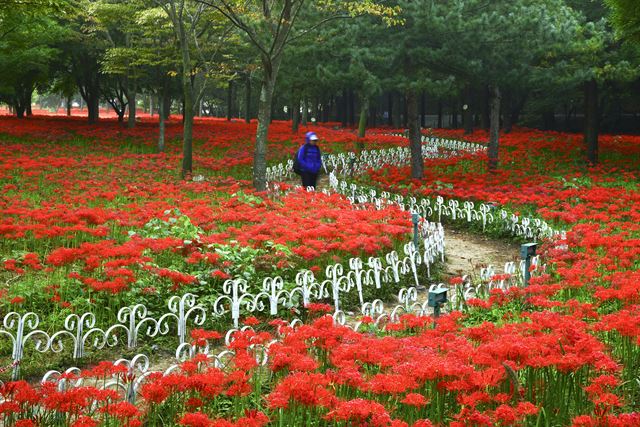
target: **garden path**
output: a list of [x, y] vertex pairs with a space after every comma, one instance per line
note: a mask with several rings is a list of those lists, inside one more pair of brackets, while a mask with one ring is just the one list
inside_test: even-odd
[[[502, 273], [505, 263], [519, 260], [519, 244], [506, 240], [497, 239], [465, 231], [445, 228], [446, 264], [443, 270], [443, 282], [455, 276], [469, 275], [475, 278], [479, 277], [480, 269], [488, 265], [492, 265], [497, 273]], [[318, 192], [329, 187], [329, 176], [323, 173], [319, 175], [317, 185]], [[292, 185], [300, 185], [300, 179], [296, 176], [291, 180], [287, 182]]]
[[[475, 278], [479, 277], [480, 269], [490, 264], [494, 266], [496, 272], [501, 273], [506, 262], [518, 260], [519, 245], [510, 241], [500, 240], [466, 231], [446, 229], [445, 234], [446, 249], [445, 247], [446, 261], [440, 281], [447, 282], [450, 278], [465, 275], [470, 275]], [[172, 353], [155, 348], [153, 350], [154, 356], [150, 367], [151, 371], [163, 371], [175, 363], [175, 358]], [[352, 327], [359, 319], [359, 314], [349, 311], [346, 315], [346, 323]], [[418, 289], [418, 301], [421, 305], [428, 297], [427, 287]], [[318, 189], [328, 188], [328, 175], [320, 175], [318, 182]], [[384, 311], [388, 314], [397, 301], [384, 301]], [[226, 348], [220, 346], [211, 349], [213, 354], [217, 354]], [[290, 180], [291, 185], [297, 183]]]
[[478, 278], [481, 268], [490, 265], [494, 266], [496, 273], [501, 273], [506, 262], [519, 260], [519, 244], [511, 241], [497, 239], [465, 231], [449, 229], [445, 229], [445, 245], [446, 265], [444, 271], [444, 279], [464, 275], [469, 275]]

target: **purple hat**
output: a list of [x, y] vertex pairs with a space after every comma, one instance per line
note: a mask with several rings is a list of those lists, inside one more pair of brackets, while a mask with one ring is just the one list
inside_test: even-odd
[[315, 132], [310, 131], [305, 134], [305, 138], [307, 142], [313, 140], [317, 140], [319, 139], [316, 134]]

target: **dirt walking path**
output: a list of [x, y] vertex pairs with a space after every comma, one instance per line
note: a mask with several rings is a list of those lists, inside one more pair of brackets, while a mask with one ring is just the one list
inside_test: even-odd
[[445, 251], [446, 259], [445, 276], [452, 277], [464, 275], [470, 275], [473, 277], [479, 277], [480, 269], [488, 265], [492, 265], [495, 269], [496, 274], [502, 273], [505, 263], [519, 260], [519, 244], [503, 240], [499, 240], [470, 232], [449, 229], [445, 229]]
[[[495, 268], [496, 273], [502, 273], [505, 263], [519, 260], [519, 244], [504, 240], [500, 240], [469, 232], [445, 228], [445, 243], [446, 265], [444, 269], [444, 279], [465, 275], [475, 277], [479, 276], [481, 268], [491, 265]], [[329, 175], [321, 174], [318, 178], [317, 192], [329, 187]], [[299, 177], [295, 176], [288, 184], [295, 185], [300, 183]]]

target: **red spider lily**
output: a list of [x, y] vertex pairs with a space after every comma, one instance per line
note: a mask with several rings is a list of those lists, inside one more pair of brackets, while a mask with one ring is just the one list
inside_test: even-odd
[[119, 402], [117, 403], [110, 404], [102, 408], [102, 412], [106, 413], [117, 418], [121, 420], [127, 420], [137, 416], [140, 414], [138, 408], [134, 405], [128, 402]]
[[151, 382], [143, 384], [143, 385], [140, 391], [142, 398], [151, 403], [156, 404], [160, 404], [169, 397], [171, 393], [170, 389], [166, 387], [160, 382]]
[[260, 321], [254, 316], [250, 316], [246, 318], [245, 318], [243, 322], [245, 325], [250, 326], [255, 326], [260, 324]]
[[193, 340], [193, 344], [199, 346], [205, 346], [208, 340], [213, 340], [222, 338], [222, 335], [216, 331], [209, 331], [201, 329], [191, 329], [190, 335]]
[[270, 408], [287, 408], [291, 402], [307, 406], [318, 406], [327, 407], [331, 406], [336, 399], [334, 395], [328, 388], [329, 382], [326, 376], [321, 374], [312, 374], [300, 372], [289, 375], [280, 382], [267, 397]]
[[213, 425], [213, 420], [209, 419], [209, 418], [206, 414], [199, 412], [193, 413], [188, 413], [183, 416], [178, 424], [185, 426], [194, 427], [209, 427]]
[[73, 427], [93, 427], [98, 426], [100, 422], [90, 417], [86, 416], [77, 417], [79, 418], [70, 425]]
[[421, 407], [426, 405], [429, 401], [424, 395], [417, 393], [408, 393], [401, 402], [407, 405], [417, 407]]
[[384, 406], [377, 402], [359, 398], [348, 401], [342, 401], [337, 404], [335, 408], [329, 412], [325, 417], [329, 420], [339, 422], [347, 422], [362, 426], [379, 427], [388, 426], [391, 422], [391, 418]]
[[[507, 205], [515, 212], [536, 212], [548, 221], [562, 222], [568, 231], [566, 240], [546, 243], [540, 248], [548, 267], [546, 274], [533, 276], [527, 289], [494, 290], [488, 300], [471, 300], [469, 315], [458, 313], [442, 316], [434, 329], [431, 319], [406, 316], [373, 335], [357, 333], [334, 324], [329, 315], [297, 328], [281, 328], [282, 339], [270, 346], [268, 403], [275, 423], [279, 414], [305, 410], [326, 417], [326, 422], [402, 426], [402, 408], [425, 405], [419, 395], [456, 402], [438, 420], [453, 425], [518, 425], [541, 410], [547, 390], [561, 396], [586, 395], [582, 413], [576, 410], [556, 424], [630, 426], [640, 424], [637, 414], [623, 414], [628, 359], [619, 358], [621, 341], [634, 354], [640, 344], [639, 315], [640, 198], [636, 187], [620, 184], [637, 182], [640, 137], [601, 137], [603, 151], [617, 157], [585, 172], [573, 160], [581, 146], [580, 136], [519, 129], [501, 140], [503, 168], [493, 175], [485, 171], [486, 156], [466, 154], [426, 161], [425, 180], [407, 180], [408, 168], [390, 166], [367, 174], [364, 178], [386, 189], [422, 195], [440, 195]], [[127, 154], [118, 143], [124, 136], [150, 147], [156, 124], [146, 117], [136, 130], [119, 129], [111, 120], [92, 127], [77, 119], [36, 118], [27, 122], [1, 117], [0, 126], [7, 135], [35, 137], [29, 145], [9, 140], [0, 150], [3, 166], [0, 170], [0, 235], [7, 246], [28, 247], [26, 255], [13, 254], [1, 264], [7, 276], [25, 281], [45, 273], [65, 279], [15, 304], [42, 304], [53, 309], [74, 300], [79, 289], [91, 292], [90, 298], [118, 299], [118, 294], [137, 289], [139, 281], [152, 276], [154, 285], [143, 284], [147, 297], [195, 285], [195, 277], [162, 260], [169, 257], [193, 268], [208, 266], [215, 284], [227, 278], [234, 265], [208, 249], [206, 245], [232, 242], [260, 248], [271, 242], [288, 245], [301, 258], [308, 259], [317, 273], [325, 259], [340, 262], [346, 252], [359, 255], [387, 249], [410, 231], [408, 214], [397, 209], [355, 211], [343, 197], [293, 191], [274, 201], [251, 191], [249, 182], [211, 177], [203, 182], [177, 182], [168, 173], [180, 156], [177, 145], [161, 155]], [[202, 355], [181, 365], [181, 370], [165, 376], [151, 375], [139, 391], [146, 404], [179, 403], [180, 407], [204, 412], [178, 415], [168, 423], [191, 422], [214, 426], [265, 425], [267, 415], [250, 411], [231, 422], [209, 411], [216, 399], [244, 399], [257, 388], [256, 344], [265, 345], [274, 338], [267, 332], [242, 331], [229, 346], [236, 354], [225, 372], [214, 369]], [[86, 387], [61, 392], [51, 383], [36, 389], [23, 382], [2, 385], [0, 413], [23, 419], [23, 411], [36, 406], [79, 425], [93, 425], [108, 417], [122, 417], [131, 424], [138, 422], [136, 412], [115, 392]], [[195, 156], [196, 165], [224, 174], [229, 167], [251, 165], [250, 146], [237, 147], [238, 140], [250, 140], [256, 126], [211, 119], [197, 120], [194, 133], [202, 142], [202, 152], [226, 152], [219, 156]], [[178, 206], [203, 232], [196, 243], [186, 244], [183, 239], [127, 237], [126, 230], [140, 229], [153, 218], [168, 219], [164, 212]], [[272, 150], [272, 156], [289, 156], [295, 149], [288, 123], [275, 122], [270, 129], [273, 141], [281, 150]], [[81, 374], [99, 379], [125, 373], [107, 362]], [[348, 149], [356, 145], [355, 135], [326, 128], [325, 136]], [[261, 258], [255, 267], [288, 268], [290, 260], [278, 253]], [[401, 138], [373, 134], [364, 141], [369, 145], [391, 146], [404, 144]], [[92, 139], [97, 150], [88, 154], [83, 147], [63, 143], [75, 135]], [[5, 308], [24, 293], [8, 289], [1, 293]], [[174, 117], [167, 127], [168, 137], [178, 136], [182, 126]], [[479, 322], [477, 316], [499, 314], [499, 323]], [[481, 131], [467, 137], [472, 141], [485, 141], [488, 134]], [[437, 131], [440, 136], [462, 138], [461, 131]], [[197, 330], [193, 340], [218, 339]], [[85, 416], [97, 401], [99, 409], [92, 419]], [[34, 193], [41, 194], [38, 204], [28, 198]], [[557, 415], [547, 404], [545, 416]], [[423, 419], [414, 426], [432, 425]]]
[[333, 309], [331, 305], [327, 304], [319, 303], [310, 303], [305, 306], [305, 308], [310, 311], [308, 312], [321, 314], [324, 313], [331, 313]]

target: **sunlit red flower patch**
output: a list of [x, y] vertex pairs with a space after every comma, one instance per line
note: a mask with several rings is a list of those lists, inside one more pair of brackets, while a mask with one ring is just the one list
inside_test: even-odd
[[[554, 245], [541, 245], [547, 272], [533, 279], [528, 289], [494, 290], [487, 299], [470, 300], [464, 313], [450, 313], [436, 321], [407, 314], [383, 330], [367, 317], [363, 334], [335, 325], [325, 305], [309, 304], [304, 313], [317, 320], [296, 328], [245, 316], [242, 324], [254, 327], [237, 333], [229, 348], [236, 353], [224, 370], [200, 354], [166, 376], [154, 374], [141, 386], [138, 406], [126, 404], [120, 395], [89, 386], [60, 392], [53, 384], [37, 388], [21, 381], [0, 386], [2, 421], [29, 426], [29, 408], [38, 404], [70, 425], [94, 425], [105, 422], [133, 425], [168, 418], [169, 423], [192, 426], [337, 425], [417, 427], [436, 425], [468, 426], [521, 425], [630, 426], [640, 423], [637, 377], [640, 367], [640, 192], [638, 186], [640, 138], [604, 136], [601, 140], [602, 165], [588, 169], [581, 164], [581, 136], [519, 129], [501, 139], [501, 171], [487, 174], [485, 155], [458, 154], [448, 159], [427, 160], [425, 180], [409, 180], [407, 168], [387, 167], [360, 178], [383, 189], [420, 195], [439, 195], [507, 205], [514, 211], [538, 215], [567, 229], [567, 250]], [[373, 254], [388, 248], [410, 231], [407, 214], [396, 209], [356, 211], [341, 197], [293, 192], [277, 200], [251, 192], [249, 182], [221, 176], [250, 166], [250, 141], [255, 126], [203, 118], [196, 123], [196, 166], [208, 179], [202, 182], [178, 181], [179, 144], [170, 143], [166, 154], [153, 154], [155, 123], [146, 119], [134, 130], [125, 130], [108, 121], [92, 127], [79, 120], [40, 118], [28, 121], [0, 118], [2, 132], [22, 139], [1, 144], [0, 193], [0, 233], [3, 243], [2, 277], [13, 283], [1, 293], [4, 306], [12, 310], [52, 308], [72, 311], [79, 296], [116, 301], [128, 292], [150, 299], [203, 285], [213, 288], [231, 275], [234, 266], [209, 246], [233, 241], [248, 248], [290, 246], [291, 257], [262, 255], [256, 267], [290, 268], [291, 262], [306, 263], [316, 272], [335, 254]], [[138, 233], [153, 219], [167, 220], [175, 206], [203, 233], [196, 239], [168, 236], [153, 238]], [[289, 158], [297, 143], [286, 122], [273, 124], [271, 160]], [[104, 362], [84, 372], [84, 378], [126, 377], [121, 368]], [[326, 129], [323, 136], [347, 150], [357, 142], [353, 132]], [[221, 341], [219, 332], [198, 328], [191, 333], [192, 344], [201, 347]], [[370, 146], [399, 145], [403, 139], [376, 133], [366, 139]], [[40, 293], [20, 294], [21, 284], [51, 276]], [[468, 137], [457, 131], [435, 131], [438, 135], [485, 142], [484, 131]], [[268, 346], [269, 363], [260, 366], [255, 352]], [[121, 145], [123, 137], [139, 143], [139, 155]], [[168, 127], [169, 140], [179, 137], [180, 125], [176, 119]], [[72, 143], [73, 135], [94, 141], [90, 144]], [[196, 274], [199, 268], [208, 273], [206, 280]]]

